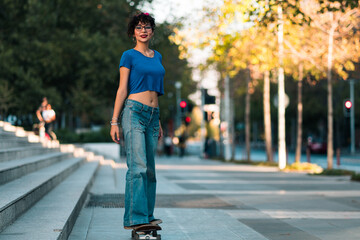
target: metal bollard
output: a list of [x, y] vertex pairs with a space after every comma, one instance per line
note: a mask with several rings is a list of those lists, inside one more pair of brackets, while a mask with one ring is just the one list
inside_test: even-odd
[[310, 153], [310, 148], [309, 147], [306, 149], [307, 161], [309, 164], [311, 161], [310, 156], [311, 158]]

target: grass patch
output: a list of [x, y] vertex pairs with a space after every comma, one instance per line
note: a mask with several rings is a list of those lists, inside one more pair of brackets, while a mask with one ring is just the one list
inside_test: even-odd
[[296, 163], [296, 162], [290, 165], [287, 165], [285, 169], [282, 170], [285, 171], [297, 171], [302, 172], [315, 173], [319, 173], [323, 172], [323, 170], [319, 165], [311, 163], [304, 162]]
[[83, 143], [104, 142], [112, 142], [112, 140], [110, 136], [110, 128], [107, 126], [100, 129], [102, 130], [99, 131], [94, 131], [83, 133], [78, 134], [71, 130], [67, 129], [61, 129], [54, 131], [60, 143]]
[[352, 173], [351, 180], [354, 181], [360, 181], [360, 174], [359, 173], [355, 173], [355, 171], [353, 175]]
[[313, 175], [328, 176], [351, 176], [351, 180], [354, 181], [360, 181], [360, 173], [357, 173], [354, 171], [342, 169], [325, 169], [320, 173], [315, 174]]
[[353, 171], [341, 169], [324, 169], [321, 173], [317, 173], [316, 175], [333, 176], [337, 176], [352, 175], [356, 173]]
[[262, 166], [277, 167], [278, 165], [278, 163], [274, 162], [255, 161], [241, 160], [236, 160], [232, 159], [229, 161], [225, 161], [225, 159], [221, 157], [215, 157], [213, 158], [208, 158], [211, 160], [226, 162], [228, 162], [238, 164], [244, 164], [256, 166]]
[[255, 161], [241, 160], [231, 160], [232, 163], [241, 164], [247, 164], [257, 166], [262, 166], [277, 167], [278, 165], [278, 163], [274, 162]]

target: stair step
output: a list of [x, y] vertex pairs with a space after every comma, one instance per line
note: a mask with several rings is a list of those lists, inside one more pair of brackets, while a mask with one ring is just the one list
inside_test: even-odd
[[67, 178], [38, 202], [30, 209], [12, 224], [0, 233], [0, 240], [36, 239], [37, 240], [62, 239], [67, 239], [70, 233], [80, 211], [85, 202], [87, 195], [92, 183], [94, 176], [99, 165], [98, 162], [87, 162]]
[[17, 138], [16, 134], [13, 132], [0, 131], [0, 138], [1, 140], [8, 139], [12, 139]]
[[85, 158], [69, 158], [71, 159], [64, 160], [60, 162], [26, 175], [20, 178], [0, 186], [1, 197], [0, 200], [0, 231], [2, 230], [10, 224], [46, 194], [55, 187], [73, 172], [85, 161]]
[[6, 183], [30, 173], [40, 169], [51, 165], [57, 162], [71, 157], [71, 153], [53, 152], [45, 154], [30, 157], [11, 161], [4, 162], [0, 162], [0, 185]]
[[45, 148], [41, 146], [26, 146], [22, 147], [17, 147], [5, 149], [0, 149], [0, 162], [15, 160], [28, 157], [42, 154], [56, 151], [60, 151], [58, 149], [54, 148]]
[[18, 138], [14, 139], [9, 139], [3, 140], [5, 139], [0, 139], [0, 149], [6, 149], [18, 147], [29, 146], [39, 146], [42, 144], [40, 143], [34, 143], [28, 142], [28, 139], [26, 138]]

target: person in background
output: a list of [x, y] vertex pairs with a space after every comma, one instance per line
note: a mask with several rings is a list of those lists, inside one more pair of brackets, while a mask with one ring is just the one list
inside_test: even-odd
[[164, 139], [164, 149], [167, 156], [171, 156], [172, 152], [172, 139], [167, 133]]
[[178, 143], [180, 150], [179, 156], [182, 157], [180, 158], [184, 157], [186, 148], [186, 135], [185, 131], [184, 131], [179, 138], [179, 145]]
[[46, 132], [51, 140], [55, 140], [56, 138], [56, 136], [53, 131], [54, 126], [54, 122], [56, 119], [56, 114], [54, 110], [53, 110], [51, 105], [49, 104], [47, 104], [46, 108], [42, 112], [42, 117], [45, 123], [45, 134]]
[[44, 121], [42, 117], [42, 112], [47, 108], [45, 107], [49, 104], [48, 103], [47, 97], [43, 97], [42, 102], [37, 111], [36, 110], [36, 115], [40, 123], [44, 122]]
[[[110, 134], [114, 142], [119, 144], [121, 135], [123, 133], [125, 144], [128, 170], [126, 174], [124, 229], [131, 229], [141, 225], [152, 224], [158, 224], [163, 221], [155, 218], [154, 214], [156, 191], [155, 157], [158, 141], [163, 135], [160, 119], [160, 113], [158, 101], [158, 97], [164, 94], [164, 87], [163, 82], [165, 70], [162, 64], [162, 55], [158, 52], [149, 48], [150, 41], [154, 35], [155, 25], [155, 19], [147, 13], [142, 13], [133, 16], [128, 25], [128, 36], [134, 39], [136, 43], [135, 47], [124, 52], [121, 58], [119, 67], [120, 77], [120, 81], [116, 96], [111, 124]], [[121, 120], [122, 130], [118, 126]]]
[[35, 123], [33, 126], [33, 128], [34, 132], [40, 136], [41, 138], [45, 137], [45, 126], [44, 128], [45, 123], [43, 118], [42, 116], [42, 112], [45, 110], [48, 103], [47, 97], [43, 97], [42, 101], [39, 107], [36, 111], [36, 115], [39, 121], [39, 123]]

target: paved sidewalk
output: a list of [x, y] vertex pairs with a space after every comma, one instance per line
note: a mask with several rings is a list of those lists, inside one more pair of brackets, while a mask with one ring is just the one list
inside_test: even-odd
[[[337, 160], [336, 153], [333, 157], [333, 169], [345, 169], [355, 171], [360, 173], [360, 153], [352, 155], [350, 154], [342, 153], [340, 157], [339, 162]], [[310, 154], [310, 162], [318, 165], [323, 168], [327, 168], [327, 154]], [[259, 149], [251, 149], [251, 159], [254, 161], [266, 161], [267, 158], [265, 150]], [[244, 159], [246, 154], [245, 148], [239, 146], [236, 148], [235, 159]], [[288, 164], [294, 163], [295, 159], [295, 153], [291, 151], [288, 155]], [[302, 162], [307, 162], [307, 158], [306, 153], [302, 153], [300, 160]], [[277, 152], [274, 152], [274, 161], [278, 162], [278, 156]]]
[[[332, 240], [345, 240], [360, 239], [360, 182], [350, 182], [348, 177], [327, 177], [311, 176], [301, 173], [286, 173], [280, 172], [275, 168], [228, 164], [215, 161], [205, 160], [192, 156], [182, 158], [174, 157], [157, 157], [157, 175], [158, 183], [156, 217], [163, 220], [161, 235], [164, 240], [236, 239], [261, 240], [265, 239], [280, 240], [313, 240], [317, 239]], [[111, 165], [102, 165], [97, 175], [86, 207], [82, 209], [69, 240], [76, 240], [83, 239], [94, 240], [102, 239], [107, 240], [131, 240], [131, 232], [122, 228], [124, 188], [126, 165], [121, 161]], [[118, 149], [116, 145], [92, 145], [94, 149], [107, 155], [117, 157]]]

